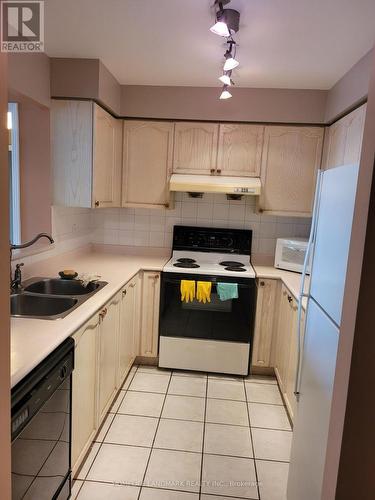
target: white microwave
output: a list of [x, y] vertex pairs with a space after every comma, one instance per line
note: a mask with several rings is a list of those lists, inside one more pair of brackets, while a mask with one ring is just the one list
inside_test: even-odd
[[[274, 267], [280, 269], [302, 273], [306, 253], [308, 245], [308, 240], [303, 238], [278, 238], [276, 245], [275, 260]], [[310, 264], [307, 265], [307, 273], [310, 273]]]

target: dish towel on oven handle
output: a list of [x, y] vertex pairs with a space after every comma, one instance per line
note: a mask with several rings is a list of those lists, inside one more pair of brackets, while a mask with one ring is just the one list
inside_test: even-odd
[[199, 302], [203, 302], [204, 304], [207, 302], [211, 302], [211, 282], [198, 281], [197, 284], [197, 295], [196, 297]]
[[218, 295], [221, 301], [224, 301], [238, 298], [238, 284], [236, 283], [220, 283], [218, 282], [216, 286], [217, 292]]
[[186, 303], [191, 302], [194, 300], [195, 296], [195, 281], [193, 280], [181, 280], [180, 287], [181, 297], [181, 301]]

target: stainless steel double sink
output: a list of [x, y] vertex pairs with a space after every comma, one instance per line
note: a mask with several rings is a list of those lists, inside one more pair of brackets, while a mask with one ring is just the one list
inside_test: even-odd
[[70, 313], [95, 294], [108, 283], [103, 281], [91, 282], [85, 287], [79, 280], [71, 280], [55, 278], [44, 278], [39, 277], [32, 278], [22, 283], [22, 288], [19, 292], [11, 294], [10, 299], [11, 316], [18, 317], [44, 319], [59, 319], [64, 317]]

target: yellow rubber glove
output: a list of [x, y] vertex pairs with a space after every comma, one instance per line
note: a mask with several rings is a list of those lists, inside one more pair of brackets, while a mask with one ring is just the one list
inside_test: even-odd
[[181, 280], [180, 288], [181, 294], [181, 301], [188, 303], [193, 301], [195, 297], [195, 281], [193, 280]]
[[197, 299], [199, 302], [203, 302], [204, 304], [211, 301], [211, 282], [207, 282], [199, 281], [197, 283]]

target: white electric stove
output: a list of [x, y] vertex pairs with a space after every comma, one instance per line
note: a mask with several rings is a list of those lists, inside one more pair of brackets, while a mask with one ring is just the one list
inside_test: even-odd
[[[205, 228], [186, 226], [174, 226], [172, 257], [163, 268], [161, 284], [159, 343], [159, 367], [203, 371], [230, 374], [246, 375], [249, 370], [254, 325], [256, 288], [255, 281], [255, 272], [251, 264], [251, 250], [252, 230], [235, 230], [224, 228]], [[180, 289], [182, 280], [207, 281], [211, 283], [211, 301], [204, 303], [194, 300], [188, 303], [182, 302]], [[218, 283], [235, 283], [238, 296], [227, 300], [221, 300], [217, 288]]]

